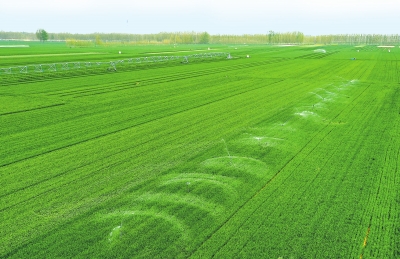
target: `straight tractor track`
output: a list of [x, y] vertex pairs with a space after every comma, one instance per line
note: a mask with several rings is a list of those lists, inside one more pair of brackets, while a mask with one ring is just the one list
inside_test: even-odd
[[0, 115], [1, 116], [11, 115], [21, 113], [33, 111], [44, 109], [51, 108], [59, 106], [62, 106], [66, 104], [64, 103], [60, 103], [51, 105], [45, 106], [43, 106], [35, 108], [22, 110], [15, 111], [3, 113], [1, 114]]

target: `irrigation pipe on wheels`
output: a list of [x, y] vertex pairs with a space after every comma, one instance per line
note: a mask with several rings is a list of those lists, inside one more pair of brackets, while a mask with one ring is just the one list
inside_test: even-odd
[[90, 68], [103, 67], [108, 69], [106, 70], [112, 70], [116, 71], [118, 67], [127, 64], [155, 63], [176, 61], [180, 61], [183, 63], [188, 63], [192, 60], [201, 59], [225, 58], [229, 59], [232, 58], [230, 53], [220, 52], [214, 52], [210, 53], [198, 53], [189, 55], [179, 56], [157, 56], [141, 57], [129, 58], [120, 60], [104, 61], [99, 62], [93, 61], [68, 62], [40, 64], [22, 65], [3, 68], [0, 68], [0, 75], [21, 74], [35, 73], [52, 72], [71, 70], [76, 70]]

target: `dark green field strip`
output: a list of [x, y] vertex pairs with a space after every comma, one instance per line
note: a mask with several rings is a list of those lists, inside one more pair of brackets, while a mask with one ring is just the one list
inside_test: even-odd
[[[236, 123], [238, 118], [232, 117], [231, 114], [236, 112], [233, 109], [232, 113], [227, 112], [226, 111], [226, 104], [219, 104], [221, 108], [220, 108], [220, 112], [221, 116], [216, 116], [215, 119], [217, 121], [211, 121], [213, 122], [209, 125], [215, 125], [213, 126], [217, 131], [221, 130], [219, 124], [215, 122], [218, 121], [223, 121], [227, 123], [228, 123], [229, 120], [233, 120], [232, 122], [233, 124], [228, 125], [227, 129], [228, 129], [233, 125]], [[245, 123], [246, 120], [255, 120], [259, 119], [262, 115], [262, 114], [257, 113], [256, 110], [258, 110], [262, 108], [258, 103], [253, 103], [255, 102], [250, 99], [236, 97], [235, 99], [244, 100], [248, 100], [246, 102], [253, 105], [251, 106], [255, 107], [251, 109], [250, 107], [246, 106], [238, 105], [237, 107], [243, 111], [245, 111], [248, 113], [253, 114], [253, 116], [246, 116], [243, 118], [247, 118], [241, 123]], [[198, 132], [197, 134], [192, 134], [194, 131], [189, 128], [188, 127], [189, 136], [192, 135], [197, 139], [202, 139], [202, 137], [196, 135], [201, 133], [202, 132]], [[160, 143], [164, 143], [165, 141], [162, 137], [161, 138], [157, 138]], [[85, 185], [86, 184], [82, 181], [74, 181], [77, 183], [83, 184], [84, 187]], [[161, 146], [162, 144], [153, 143], [152, 146]], [[179, 134], [177, 134], [176, 138], [182, 138], [184, 137]], [[105, 176], [101, 174], [100, 174], [95, 175], [101, 178]], [[152, 147], [151, 149], [143, 153], [143, 155], [147, 154], [147, 152], [151, 152]], [[164, 155], [168, 155], [170, 151], [166, 150]], [[204, 110], [208, 110], [208, 106], [201, 109]], [[94, 180], [95, 179], [89, 179], [86, 181], [90, 182]], [[260, 99], [264, 102], [264, 100], [261, 95], [259, 98]], [[126, 182], [122, 181], [121, 182], [122, 185], [126, 184]], [[124, 142], [128, 142], [129, 144], [129, 140], [125, 140], [124, 138]], [[104, 163], [107, 164], [105, 160], [100, 163]], [[75, 190], [78, 188], [71, 188], [71, 190]], [[197, 124], [192, 127], [197, 128]], [[203, 128], [208, 128], [205, 124]], [[198, 115], [198, 114], [194, 114], [194, 116], [199, 116]], [[194, 117], [193, 119], [188, 121], [194, 121]], [[179, 123], [181, 123], [181, 120], [178, 120]], [[114, 188], [118, 189], [117, 188], [114, 184]], [[219, 109], [212, 109], [216, 111]], [[214, 117], [216, 115], [209, 115]], [[301, 90], [301, 87], [297, 88]], [[255, 117], [254, 114], [258, 114]], [[203, 133], [207, 135], [207, 132]], [[48, 202], [52, 203], [51, 202], [50, 199]], [[259, 95], [256, 95], [252, 94], [252, 95], [257, 96]], [[186, 142], [188, 140], [185, 140], [185, 144]], [[191, 143], [193, 142], [189, 142], [187, 143]], [[133, 155], [132, 157], [136, 157]], [[235, 101], [234, 103], [236, 103], [236, 100]], [[178, 151], [180, 148], [179, 146]], [[129, 158], [131, 158], [131, 157], [130, 155]], [[59, 192], [60, 190], [56, 191]], [[52, 197], [51, 195], [49, 198]], [[293, 92], [292, 97], [294, 93]], [[154, 159], [154, 157], [151, 158]], [[89, 186], [91, 185], [90, 183]]]

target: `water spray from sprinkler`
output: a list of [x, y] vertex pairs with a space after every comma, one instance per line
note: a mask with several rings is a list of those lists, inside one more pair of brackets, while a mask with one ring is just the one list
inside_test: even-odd
[[230, 154], [226, 143], [224, 139], [221, 140], [224, 142], [226, 150], [230, 159], [231, 166], [232, 164], [233, 166], [232, 159], [232, 158]]

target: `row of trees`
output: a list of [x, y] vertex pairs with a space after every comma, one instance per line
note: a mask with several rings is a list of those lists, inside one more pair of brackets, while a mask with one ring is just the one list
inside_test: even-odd
[[112, 33], [102, 33], [82, 34], [60, 33], [48, 33], [43, 29], [39, 29], [36, 33], [18, 32], [8, 32], [0, 31], [0, 40], [38, 40], [43, 41], [47, 40], [56, 41], [66, 41], [71, 42], [75, 41], [79, 42], [88, 41], [92, 41], [97, 44], [107, 42], [129, 42], [147, 44], [151, 43], [156, 44], [160, 43], [165, 44], [205, 44], [210, 43], [211, 37], [210, 33], [204, 32], [199, 33], [197, 32], [181, 32], [171, 33], [163, 32], [155, 34], [134, 34]]
[[388, 44], [391, 45], [400, 43], [400, 35], [398, 34], [387, 35], [381, 34], [341, 34], [337, 35], [326, 35], [312, 36], [314, 37], [309, 36], [304, 38], [304, 44], [342, 44], [359, 45], [363, 44], [368, 45], [384, 45]]
[[138, 44], [205, 44], [209, 43], [214, 44], [304, 44], [351, 44], [355, 45], [364, 44], [370, 45], [379, 44], [398, 44], [400, 41], [400, 34], [387, 35], [381, 34], [350, 34], [328, 35], [309, 36], [297, 31], [283, 33], [271, 31], [265, 34], [249, 34], [239, 35], [221, 34], [211, 35], [206, 32], [162, 32], [155, 34], [134, 34], [112, 33], [73, 34], [69, 33], [47, 33], [45, 30], [41, 29], [35, 33], [19, 32], [8, 32], [0, 31], [0, 39], [39, 40], [43, 41], [47, 40], [60, 41], [66, 41], [70, 43], [79, 42], [84, 45], [89, 43], [96, 44], [111, 42], [118, 42]]

